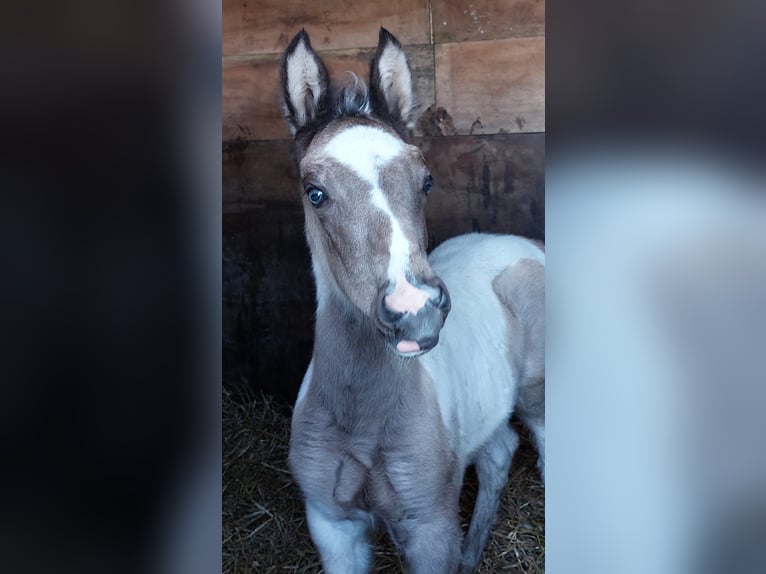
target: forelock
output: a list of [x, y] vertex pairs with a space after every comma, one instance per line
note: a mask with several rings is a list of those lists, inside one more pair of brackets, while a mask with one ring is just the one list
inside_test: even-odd
[[334, 105], [336, 117], [369, 115], [371, 111], [368, 88], [364, 81], [358, 78], [356, 74], [349, 72], [347, 73], [353, 78], [353, 83], [342, 86], [338, 91], [335, 100]]

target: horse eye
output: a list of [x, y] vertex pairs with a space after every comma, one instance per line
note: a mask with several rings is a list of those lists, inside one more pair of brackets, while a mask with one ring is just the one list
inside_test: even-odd
[[431, 175], [428, 175], [425, 180], [423, 184], [423, 192], [427, 194], [428, 194], [431, 188], [433, 183], [433, 179]]
[[320, 189], [315, 187], [309, 187], [305, 190], [311, 204], [315, 207], [319, 207], [326, 199], [326, 194]]

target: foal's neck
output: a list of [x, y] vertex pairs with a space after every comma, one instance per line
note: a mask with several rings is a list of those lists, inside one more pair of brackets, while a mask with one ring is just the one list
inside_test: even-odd
[[397, 405], [407, 401], [408, 396], [417, 391], [419, 366], [417, 360], [401, 358], [389, 347], [374, 325], [372, 320], [339, 296], [325, 298], [317, 314], [313, 358], [315, 382], [326, 406], [334, 415], [340, 427], [349, 432], [360, 424], [370, 428], [382, 425], [389, 414], [400, 410]]
[[[315, 332], [314, 354], [329, 360], [336, 365], [343, 365], [347, 368], [338, 373], [339, 378], [365, 368], [371, 375], [373, 369], [395, 372], [408, 372], [414, 363], [398, 357], [387, 344], [382, 335], [376, 328], [372, 319], [364, 314], [340, 294], [333, 294], [326, 298], [317, 313]], [[349, 383], [364, 384], [365, 380], [350, 380]]]

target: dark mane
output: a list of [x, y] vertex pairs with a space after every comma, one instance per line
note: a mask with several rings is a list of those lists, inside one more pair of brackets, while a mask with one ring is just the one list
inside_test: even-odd
[[356, 116], [369, 115], [371, 112], [369, 93], [367, 86], [363, 80], [359, 79], [357, 75], [351, 72], [347, 72], [353, 80], [353, 84], [347, 84], [334, 90], [333, 105], [335, 112], [335, 119], [346, 116]]

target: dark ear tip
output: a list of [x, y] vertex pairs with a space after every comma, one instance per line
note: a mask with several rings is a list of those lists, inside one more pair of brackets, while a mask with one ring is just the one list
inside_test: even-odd
[[311, 45], [308, 33], [305, 30], [305, 28], [301, 28], [301, 29], [294, 37], [287, 48], [286, 53], [290, 53], [293, 52], [300, 42], [303, 41], [308, 49], [311, 49]]
[[388, 30], [381, 26], [379, 34], [379, 45], [383, 46], [387, 43], [390, 42], [397, 46], [400, 46], [400, 44], [396, 37], [391, 34]]

